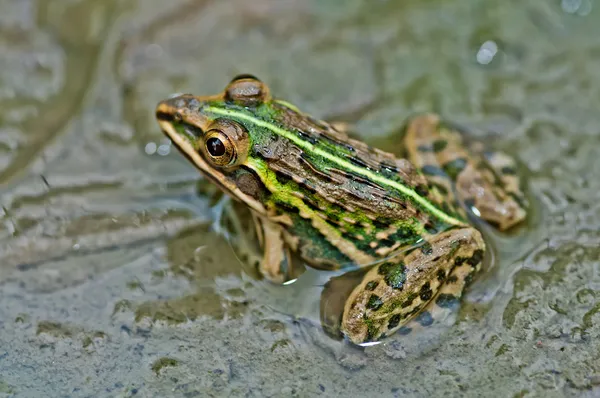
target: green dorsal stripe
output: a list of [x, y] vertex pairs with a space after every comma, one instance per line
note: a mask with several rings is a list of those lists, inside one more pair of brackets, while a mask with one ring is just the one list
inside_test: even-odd
[[360, 167], [352, 163], [319, 148], [307, 141], [301, 139], [298, 135], [272, 124], [238, 111], [212, 107], [207, 107], [205, 110], [219, 115], [234, 118], [238, 118], [267, 129], [293, 142], [299, 147], [309, 153], [320, 156], [336, 164], [341, 167], [352, 171], [372, 181], [374, 181], [384, 186], [392, 187], [413, 200], [443, 222], [453, 225], [463, 225], [463, 222], [446, 214], [410, 188], [395, 181], [384, 177], [369, 170]]

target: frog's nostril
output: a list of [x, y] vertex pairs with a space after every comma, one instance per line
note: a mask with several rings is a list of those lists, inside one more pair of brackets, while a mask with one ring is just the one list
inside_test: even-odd
[[171, 108], [164, 106], [161, 102], [157, 107], [155, 114], [157, 119], [161, 121], [173, 122], [172, 121], [176, 119], [174, 118], [175, 113], [169, 110]]
[[173, 121], [171, 120], [180, 121], [187, 110], [192, 111], [197, 110], [200, 104], [197, 98], [190, 94], [184, 94], [182, 95], [172, 96], [160, 102], [156, 109], [156, 115], [158, 119]]

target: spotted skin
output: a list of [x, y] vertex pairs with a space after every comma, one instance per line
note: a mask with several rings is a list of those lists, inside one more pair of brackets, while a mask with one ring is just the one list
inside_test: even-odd
[[[456, 259], [453, 264], [444, 263], [443, 255], [432, 253], [433, 248], [449, 248], [443, 238], [445, 233], [458, 237], [464, 230], [452, 230], [436, 236], [428, 237], [420, 251], [414, 251], [396, 260], [406, 267], [427, 271], [428, 267], [437, 271], [435, 278], [426, 275], [424, 284], [419, 278], [404, 277], [404, 291], [394, 290], [389, 283], [382, 283], [381, 272], [371, 271], [365, 277], [362, 286], [358, 286], [348, 299], [344, 314], [343, 326], [350, 335], [359, 336], [356, 340], [369, 341], [376, 340], [383, 335], [388, 336], [399, 330], [406, 334], [431, 325], [438, 319], [444, 319], [450, 312], [455, 311], [465, 288], [481, 268], [484, 257], [485, 245], [478, 231], [468, 227], [467, 232], [474, 235], [473, 239], [462, 242], [459, 249], [467, 253], [446, 253], [447, 257]], [[441, 202], [449, 202], [454, 207], [464, 206], [469, 210], [474, 207], [481, 218], [501, 230], [505, 230], [522, 222], [526, 215], [526, 201], [520, 188], [521, 182], [516, 172], [516, 163], [509, 157], [499, 152], [485, 152], [483, 146], [478, 143], [468, 145], [460, 131], [444, 126], [437, 115], [423, 115], [410, 120], [406, 126], [404, 138], [406, 157], [420, 169], [428, 181], [427, 189], [430, 196]], [[400, 306], [390, 311], [379, 308], [375, 310], [364, 305], [367, 290], [387, 302], [403, 302]], [[367, 285], [377, 287], [371, 290], [366, 289]], [[391, 268], [388, 263], [383, 266]]]
[[354, 344], [374, 340], [397, 331], [407, 331], [412, 320], [423, 328], [433, 324], [440, 309], [448, 308], [479, 269], [485, 252], [485, 245], [480, 233], [469, 224], [468, 210], [504, 230], [522, 221], [525, 213], [514, 168], [507, 158], [485, 152], [464, 142], [459, 132], [447, 126], [435, 115], [421, 115], [408, 122], [403, 139], [405, 158], [373, 148], [341, 131], [344, 127], [315, 119], [285, 101], [274, 99], [266, 85], [252, 76], [236, 77], [220, 94], [201, 97], [186, 94], [163, 101], [157, 106], [156, 116], [161, 128], [179, 150], [213, 183], [251, 211], [263, 253], [258, 269], [264, 277], [278, 284], [294, 278], [297, 259], [318, 269], [368, 269], [349, 294], [345, 302], [340, 329]]
[[[431, 186], [449, 201], [455, 204], [466, 204], [469, 209], [473, 208], [477, 209], [477, 215], [487, 222], [496, 226], [503, 232], [525, 220], [527, 204], [520, 188], [520, 180], [516, 173], [517, 169], [515, 162], [508, 156], [499, 152], [484, 152], [482, 143], [466, 143], [464, 135], [455, 129], [446, 125], [436, 115], [426, 115], [413, 119], [408, 125], [405, 138], [408, 160], [423, 171]], [[456, 197], [452, 197], [453, 187], [456, 191]]]
[[[479, 254], [486, 248], [480, 232], [473, 228], [455, 228], [430, 237], [432, 251], [415, 250], [400, 254], [393, 259], [376, 266], [367, 272], [360, 285], [356, 287], [347, 299], [342, 322], [342, 326], [345, 333], [354, 337], [354, 341], [363, 342], [376, 340], [383, 335], [389, 336], [403, 326], [421, 311], [427, 311], [433, 320], [421, 326], [427, 326], [431, 324], [440, 311], [436, 307], [434, 297], [443, 294], [460, 297], [466, 276], [480, 270], [482, 258]], [[456, 278], [456, 283], [446, 283], [446, 277]]]

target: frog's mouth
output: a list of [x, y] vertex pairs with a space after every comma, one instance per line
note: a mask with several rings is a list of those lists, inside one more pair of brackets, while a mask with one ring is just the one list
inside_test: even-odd
[[230, 177], [219, 169], [209, 164], [198, 151], [196, 151], [190, 141], [181, 135], [169, 121], [158, 119], [159, 126], [163, 132], [186, 158], [200, 171], [203, 176], [207, 178], [224, 192], [234, 198], [242, 201], [249, 207], [260, 214], [265, 214], [266, 210], [262, 203], [250, 196], [240, 190], [235, 180]]

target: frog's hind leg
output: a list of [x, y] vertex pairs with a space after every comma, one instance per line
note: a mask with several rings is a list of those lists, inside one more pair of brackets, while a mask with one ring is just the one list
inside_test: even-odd
[[522, 179], [518, 174], [519, 167], [515, 159], [504, 153], [499, 151], [484, 151], [483, 146], [479, 143], [475, 143], [472, 147], [474, 151], [481, 154], [487, 163], [485, 166], [489, 167], [495, 175], [503, 189], [522, 209], [526, 209], [529, 205], [522, 187], [523, 183]]
[[360, 283], [355, 287], [346, 300], [342, 320], [341, 331], [354, 343], [359, 344], [378, 340], [383, 335], [390, 336], [417, 316], [417, 320], [424, 324], [428, 323], [427, 318], [433, 318], [437, 309], [429, 305], [436, 297], [441, 297], [438, 307], [443, 308], [445, 304], [443, 300], [449, 301], [460, 298], [460, 291], [470, 279], [472, 275], [480, 269], [484, 256], [485, 244], [479, 231], [469, 227], [451, 229], [428, 237], [426, 244], [403, 252], [375, 266], [367, 271]]
[[481, 262], [474, 266], [465, 263], [454, 268], [440, 289], [436, 297], [427, 304], [419, 314], [396, 331], [399, 335], [406, 335], [431, 326], [435, 323], [444, 321], [451, 315], [457, 312], [460, 306], [460, 300], [464, 290], [471, 282], [475, 273], [481, 268]]
[[442, 121], [437, 115], [428, 114], [415, 117], [408, 122], [404, 136], [405, 148], [410, 161], [421, 170], [429, 182], [434, 200], [444, 203], [451, 203], [456, 210], [462, 204], [474, 215], [494, 225], [501, 230], [508, 229], [524, 220], [526, 213], [526, 202], [520, 190], [520, 181], [516, 173], [516, 165], [510, 157], [500, 153], [484, 152], [481, 144], [468, 142], [459, 130]]

